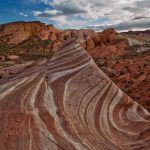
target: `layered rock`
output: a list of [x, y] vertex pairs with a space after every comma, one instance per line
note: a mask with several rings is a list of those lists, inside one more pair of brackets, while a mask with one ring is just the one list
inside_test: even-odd
[[141, 149], [144, 150], [148, 150], [150, 146], [150, 141], [149, 137], [150, 131], [150, 114], [140, 105], [135, 102], [118, 88], [96, 65], [89, 54], [83, 49], [80, 43], [74, 39], [70, 39], [61, 46], [50, 61], [40, 64], [35, 64], [31, 67], [25, 69], [16, 74], [4, 79], [0, 80], [0, 118], [1, 123], [0, 130], [0, 148], [3, 150], [33, 150], [50, 149], [57, 150], [61, 149], [68, 150], [135, 150]]
[[108, 29], [98, 33], [96, 35], [90, 38], [89, 39], [91, 40], [87, 40], [87, 44], [91, 42], [88, 41], [93, 41], [94, 45], [92, 48], [86, 47], [86, 50], [90, 52], [90, 53], [94, 59], [106, 57], [117, 57], [123, 55], [128, 52], [125, 50], [128, 46], [128, 42], [126, 38], [120, 37], [120, 35], [112, 29]]
[[91, 55], [94, 59], [105, 57], [114, 57], [123, 55], [128, 52], [124, 49], [129, 46], [128, 41], [128, 40], [122, 37], [119, 37], [119, 35], [115, 30], [111, 29], [107, 29], [102, 32], [94, 32], [93, 30], [87, 29], [83, 29], [81, 30], [66, 30], [63, 32], [61, 34], [62, 39], [66, 39], [72, 37], [70, 38], [74, 38], [74, 37], [79, 39], [84, 43], [84, 47]]
[[144, 108], [146, 108], [150, 113], [150, 74], [150, 51], [145, 51], [147, 52], [135, 53], [131, 53], [131, 52], [127, 55], [122, 56], [122, 57], [110, 59], [108, 58], [104, 59], [100, 59], [96, 60], [97, 65], [114, 81], [117, 85], [131, 97], [137, 102], [144, 106]]
[[6, 37], [5, 39], [8, 44], [18, 44], [22, 42], [27, 39], [32, 38], [30, 37], [36, 36], [40, 38], [42, 40], [48, 40], [49, 38], [53, 38], [53, 34], [52, 36], [51, 31], [54, 34], [61, 32], [52, 25], [46, 25], [43, 23], [37, 21], [33, 22], [16, 22], [12, 23], [4, 24], [0, 26], [0, 37]]
[[[39, 49], [40, 53], [42, 54], [45, 49], [49, 50], [49, 49], [54, 52], [57, 51], [58, 47], [62, 44], [63, 40], [65, 40], [69, 38], [77, 38], [84, 42], [84, 46], [87, 51], [89, 51], [93, 58], [107, 57], [118, 56], [123, 54], [126, 53], [125, 49], [128, 45], [128, 41], [123, 38], [119, 39], [120, 40], [116, 39], [117, 35], [117, 31], [116, 33], [113, 29], [108, 29], [102, 32], [96, 32], [92, 30], [88, 29], [74, 30], [76, 29], [60, 30], [56, 28], [52, 25], [47, 25], [43, 23], [34, 21], [35, 22], [17, 22], [0, 25], [0, 52], [3, 51], [13, 51], [13, 53], [17, 55], [21, 53], [25, 54], [28, 49], [31, 49], [31, 44], [33, 49]], [[33, 45], [33, 39], [34, 41], [38, 40], [38, 44]], [[43, 41], [46, 41], [48, 44], [45, 46], [43, 46]], [[39, 45], [39, 47], [36, 46]]]

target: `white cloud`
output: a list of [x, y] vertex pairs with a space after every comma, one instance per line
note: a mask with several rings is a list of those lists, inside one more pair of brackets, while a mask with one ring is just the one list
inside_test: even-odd
[[42, 12], [40, 11], [33, 11], [33, 14], [36, 16], [40, 17], [51, 18], [61, 16], [64, 14], [60, 11], [56, 10], [46, 10]]
[[58, 16], [54, 18], [50, 18], [49, 20], [51, 20], [57, 23], [59, 26], [68, 25], [67, 17], [65, 16]]
[[28, 17], [28, 15], [21, 12], [18, 14], [21, 16]]
[[93, 29], [97, 31], [99, 31], [103, 30], [107, 28], [113, 28], [119, 31], [135, 30], [141, 30], [150, 29], [150, 19], [144, 20], [146, 19], [142, 19], [138, 20], [126, 21], [116, 24], [115, 24], [99, 25], [101, 24], [97, 25], [89, 26], [86, 27], [89, 28]]
[[[136, 19], [140, 20], [141, 19], [145, 21], [149, 21], [150, 15], [150, 0], [52, 0], [54, 1], [46, 0], [31, 0], [34, 1], [38, 2], [40, 1], [46, 4], [49, 6], [53, 7], [53, 10], [49, 10], [45, 9], [43, 12], [35, 11], [34, 10], [34, 15], [38, 17], [44, 17], [54, 21], [58, 23], [62, 23], [67, 25], [74, 26], [78, 25], [81, 26], [92, 25], [101, 23], [101, 26], [105, 26], [103, 25], [109, 26], [116, 25], [120, 25], [127, 22], [131, 22]], [[106, 21], [101, 21], [101, 20], [105, 20]]]

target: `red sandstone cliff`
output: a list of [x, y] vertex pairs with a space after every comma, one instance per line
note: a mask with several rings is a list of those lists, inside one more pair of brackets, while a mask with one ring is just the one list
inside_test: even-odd
[[44, 23], [38, 22], [34, 21], [36, 22], [17, 22], [5, 24], [0, 26], [0, 36], [3, 37], [7, 37], [7, 42], [10, 44], [18, 44], [27, 39], [33, 36], [37, 36], [44, 40], [51, 38], [57, 38], [53, 35], [60, 32], [61, 31], [57, 29], [52, 25], [45, 25]]

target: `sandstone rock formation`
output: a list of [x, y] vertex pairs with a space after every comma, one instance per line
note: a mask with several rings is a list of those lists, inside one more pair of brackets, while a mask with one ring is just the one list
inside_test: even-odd
[[115, 30], [111, 29], [107, 29], [102, 32], [94, 32], [93, 30], [87, 29], [83, 29], [81, 30], [66, 30], [63, 32], [61, 34], [62, 39], [69, 38], [73, 38], [75, 37], [81, 40], [82, 41], [84, 41], [84, 47], [91, 55], [94, 59], [105, 57], [110, 57], [123, 55], [124, 54], [128, 52], [124, 49], [129, 46], [128, 41], [128, 40], [124, 38], [120, 38], [118, 33]]
[[140, 54], [135, 52], [136, 53], [131, 52], [118, 58], [114, 58], [110, 59], [109, 58], [101, 59], [96, 60], [97, 65], [113, 80], [116, 84], [132, 98], [137, 102], [144, 106], [144, 108], [146, 108], [150, 113], [150, 60], [150, 51], [145, 51], [147, 52], [140, 52]]
[[[6, 53], [5, 51], [11, 52], [14, 54], [26, 54], [26, 51], [33, 49], [34, 50], [31, 51], [39, 49], [41, 56], [43, 52], [50, 50], [54, 52], [57, 51], [58, 47], [62, 44], [63, 40], [65, 40], [69, 38], [77, 38], [83, 41], [85, 41], [84, 46], [87, 51], [89, 51], [93, 58], [108, 57], [114, 56], [118, 56], [123, 54], [126, 53], [125, 49], [128, 45], [128, 41], [125, 38], [117, 39], [117, 32], [116, 32], [112, 29], [108, 29], [102, 32], [95, 32], [94, 30], [88, 29], [74, 30], [76, 29], [60, 30], [56, 28], [52, 25], [47, 25], [43, 23], [35, 21], [33, 22], [17, 22], [0, 25], [0, 54], [1, 56], [1, 51]], [[37, 43], [35, 42], [38, 41]]]
[[33, 36], [37, 36], [42, 40], [46, 40], [50, 38], [52, 38], [53, 34], [59, 33], [61, 31], [57, 29], [52, 25], [46, 25], [43, 23], [36, 21], [33, 22], [17, 22], [11, 23], [0, 25], [0, 37], [6, 37], [5, 40], [10, 44], [18, 44], [29, 38]]
[[150, 144], [150, 114], [140, 105], [135, 102], [118, 88], [96, 65], [88, 53], [82, 48], [80, 43], [74, 39], [70, 39], [61, 46], [50, 61], [40, 64], [35, 64], [31, 67], [25, 69], [13, 75], [0, 80], [0, 149], [3, 150], [71, 150], [149, 150]]

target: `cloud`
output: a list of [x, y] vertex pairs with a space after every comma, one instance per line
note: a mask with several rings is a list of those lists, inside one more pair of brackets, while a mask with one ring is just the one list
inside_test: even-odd
[[87, 11], [85, 7], [86, 6], [83, 2], [84, 0], [83, 1], [79, 0], [80, 1], [74, 0], [54, 0], [52, 1], [54, 2], [50, 3], [53, 8], [62, 12], [63, 12], [64, 15], [77, 14], [84, 13], [88, 12]]
[[42, 12], [38, 11], [33, 11], [33, 14], [36, 16], [41, 17], [50, 18], [58, 16], [62, 16], [64, 14], [60, 11], [56, 10], [46, 10]]
[[143, 20], [140, 20], [136, 21], [138, 20], [130, 21], [122, 22], [118, 24], [114, 25], [96, 25], [86, 27], [89, 28], [93, 29], [97, 31], [100, 31], [108, 28], [112, 28], [119, 31], [135, 30], [141, 30], [150, 29], [150, 19], [148, 20], [147, 20], [141, 19]]
[[136, 16], [131, 20], [137, 20], [146, 19], [150, 18], [150, 17], [142, 16]]
[[144, 20], [140, 21], [137, 21], [123, 22], [114, 26], [111, 27], [114, 28], [118, 30], [128, 30], [133, 29], [131, 30], [137, 29], [141, 29], [150, 28], [150, 20]]
[[49, 17], [60, 16], [65, 15], [63, 16], [72, 15], [86, 13], [87, 13], [87, 12], [86, 8], [82, 5], [78, 5], [81, 3], [79, 3], [75, 0], [67, 1], [69, 0], [54, 0], [53, 2], [49, 2], [46, 0], [41, 0], [46, 4], [52, 5], [51, 6], [55, 9], [51, 10], [44, 10], [43, 12], [37, 13], [35, 13], [39, 11], [34, 11], [34, 15], [40, 17]]
[[142, 7], [143, 8], [150, 8], [150, 1], [148, 0], [139, 0], [141, 1], [136, 1], [135, 5], [140, 8]]
[[28, 15], [21, 12], [18, 14], [21, 16], [28, 17]]
[[[119, 25], [125, 28], [133, 27], [134, 25], [129, 25], [129, 22], [139, 20], [145, 21], [149, 20], [150, 16], [150, 1], [148, 0], [119, 0], [121, 1], [115, 0], [77, 0], [31, 0], [33, 1], [42, 2], [47, 5], [46, 9], [42, 11], [36, 10], [33, 12], [34, 16], [41, 18], [46, 18], [55, 22], [56, 22], [56, 25], [63, 22], [64, 24], [69, 25], [73, 27], [77, 25], [85, 27], [88, 25], [88, 26], [99, 25], [104, 27], [105, 26], [114, 26], [120, 29]], [[128, 23], [126, 27], [122, 24], [127, 23]], [[135, 22], [135, 27], [137, 27], [137, 23]], [[138, 24], [143, 26], [139, 21]]]

